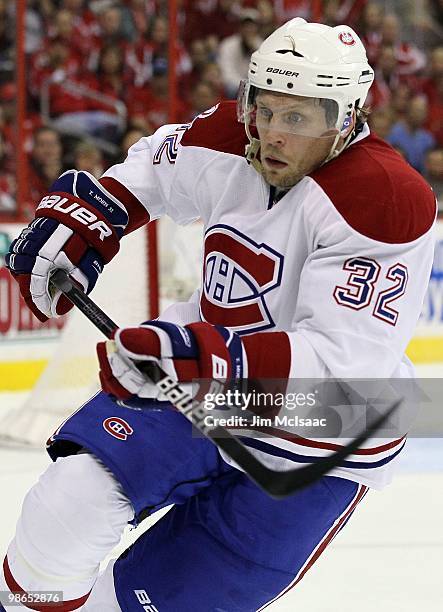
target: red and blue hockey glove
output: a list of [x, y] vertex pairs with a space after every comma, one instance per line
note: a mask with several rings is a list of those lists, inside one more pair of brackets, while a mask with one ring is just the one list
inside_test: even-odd
[[244, 378], [259, 379], [263, 378], [288, 379], [290, 360], [290, 349], [288, 336], [284, 332], [264, 333], [252, 335], [243, 338], [224, 327], [201, 322], [191, 324], [183, 327], [170, 323], [158, 321], [150, 321], [138, 327], [121, 328], [116, 333], [113, 341], [98, 343], [97, 350], [100, 366], [100, 378], [103, 390], [119, 399], [142, 398], [158, 398], [158, 391], [155, 385], [147, 381], [133, 363], [145, 361], [155, 361], [172, 377], [181, 382], [188, 383], [197, 379], [215, 379], [229, 382]]
[[128, 223], [128, 214], [124, 205], [114, 197], [88, 172], [71, 170], [62, 174], [52, 186], [48, 195], [43, 198], [37, 208], [36, 217], [12, 244], [6, 258], [6, 265], [20, 285], [20, 290], [28, 306], [41, 322], [51, 317], [65, 314], [73, 305], [58, 291], [51, 291], [48, 283], [53, 270], [59, 268], [65, 269], [82, 287], [88, 293], [92, 290], [103, 267], [107, 263], [115, 256], [119, 249], [119, 241], [123, 234]]

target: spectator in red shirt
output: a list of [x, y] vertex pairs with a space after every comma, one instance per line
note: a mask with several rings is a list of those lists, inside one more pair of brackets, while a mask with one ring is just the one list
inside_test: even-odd
[[124, 73], [124, 58], [123, 51], [118, 46], [108, 45], [101, 49], [99, 56], [99, 63], [97, 75], [83, 74], [70, 84], [74, 95], [78, 95], [82, 103], [82, 107], [62, 113], [54, 124], [57, 129], [75, 134], [86, 134], [115, 143], [119, 141], [122, 133], [126, 126], [126, 109], [123, 101], [127, 93], [127, 85]]
[[381, 44], [385, 46], [388, 45], [393, 47], [398, 64], [397, 71], [400, 76], [417, 74], [426, 66], [426, 56], [424, 52], [420, 50], [417, 46], [409, 42], [402, 41], [401, 36], [399, 18], [394, 14], [386, 14], [383, 20], [382, 31], [382, 39]]
[[203, 71], [211, 60], [211, 57], [207, 41], [203, 39], [197, 39], [191, 42], [190, 49], [189, 48], [192, 67], [191, 72], [181, 79], [180, 88], [184, 93], [185, 97], [188, 97], [197, 83], [201, 80]]
[[238, 28], [238, 10], [241, 3], [237, 0], [182, 0], [183, 11], [182, 12], [183, 19], [182, 30], [183, 39], [186, 46], [196, 39], [205, 39], [209, 37], [214, 37], [217, 42], [222, 39], [235, 33]]
[[[130, 74], [133, 84], [137, 87], [141, 87], [150, 81], [152, 74], [152, 68], [154, 60], [159, 59], [167, 63], [169, 54], [169, 29], [167, 19], [161, 16], [155, 16], [151, 21], [149, 29], [145, 38], [141, 38], [135, 42], [126, 46], [125, 57], [125, 63], [130, 70]], [[188, 75], [192, 69], [192, 62], [187, 52], [180, 42], [176, 40], [177, 67], [176, 71], [178, 76]]]
[[429, 107], [428, 118], [426, 126], [433, 134], [438, 142], [439, 146], [443, 148], [443, 75], [442, 75], [435, 78], [435, 86], [434, 95], [431, 100], [428, 97], [429, 103]]
[[410, 86], [405, 82], [399, 82], [393, 89], [391, 93], [390, 108], [395, 122], [397, 122], [405, 119], [412, 96], [413, 96], [413, 92]]
[[[131, 126], [136, 127], [146, 132], [157, 129], [161, 126], [169, 122], [169, 95], [167, 66], [167, 62], [162, 58], [156, 58], [153, 63], [153, 75], [149, 87], [137, 88], [133, 88], [128, 95], [127, 104], [129, 120]], [[177, 120], [178, 122], [187, 120], [189, 110], [186, 104], [182, 100], [177, 100]]]
[[435, 102], [439, 103], [439, 90], [438, 81], [443, 75], [443, 46], [439, 46], [432, 50], [430, 55], [429, 74], [423, 81], [421, 86], [421, 90], [426, 96], [430, 104]]
[[61, 7], [71, 13], [73, 17], [73, 24], [76, 35], [82, 38], [84, 44], [91, 46], [93, 39], [99, 35], [99, 26], [96, 15], [87, 6], [86, 0], [61, 0]]
[[370, 64], [375, 64], [381, 43], [382, 39], [382, 28], [384, 13], [383, 8], [381, 5], [374, 2], [368, 2], [364, 8], [357, 30], [361, 37], [367, 52], [368, 60]]
[[399, 85], [398, 64], [394, 48], [388, 44], [380, 48], [377, 65], [375, 71], [375, 80], [369, 92], [366, 104], [375, 109], [386, 107], [391, 102], [392, 91]]
[[128, 40], [124, 37], [122, 14], [121, 6], [116, 5], [106, 6], [98, 13], [98, 18], [99, 30], [97, 34], [91, 42], [91, 50], [89, 56], [87, 67], [92, 72], [96, 72], [99, 62], [100, 52], [104, 47], [112, 45], [118, 47], [125, 53], [128, 46]]
[[435, 136], [440, 146], [443, 146], [443, 46], [435, 48], [431, 53], [430, 58], [430, 63], [429, 76], [423, 80], [420, 89], [422, 93], [426, 96], [429, 106], [428, 120], [426, 126]]
[[[97, 72], [96, 85], [97, 92], [116, 100], [123, 100], [125, 96], [127, 83], [125, 77], [124, 53], [120, 47], [109, 44], [101, 48], [99, 56], [99, 60]], [[111, 112], [116, 112], [110, 108], [109, 104], [101, 105], [99, 101], [91, 102], [90, 109], [102, 109]]]
[[71, 54], [77, 54], [78, 63], [81, 63], [84, 55], [88, 53], [90, 49], [90, 37], [84, 37], [81, 33], [75, 26], [75, 17], [74, 13], [66, 9], [61, 9], [56, 12], [53, 23], [48, 30], [48, 37], [54, 40], [58, 40], [66, 44], [69, 48]]
[[85, 104], [80, 93], [74, 90], [68, 91], [62, 84], [67, 80], [71, 81], [79, 75], [81, 67], [81, 57], [76, 51], [72, 51], [68, 42], [59, 38], [48, 39], [43, 49], [32, 57], [29, 83], [31, 92], [39, 103], [46, 90], [46, 86], [48, 83], [49, 105], [50, 116], [58, 116], [66, 112], [77, 112], [85, 109]]

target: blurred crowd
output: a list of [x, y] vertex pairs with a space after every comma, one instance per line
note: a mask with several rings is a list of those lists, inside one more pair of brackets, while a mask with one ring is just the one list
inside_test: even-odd
[[[168, 77], [169, 25], [167, 0], [26, 0], [26, 42], [27, 102], [24, 144], [29, 158], [26, 203], [30, 212], [53, 181], [65, 168], [74, 166], [98, 176], [110, 165], [124, 158], [130, 145], [169, 121], [187, 122], [223, 98], [235, 98], [240, 79], [246, 78], [250, 54], [271, 31], [291, 17], [319, 18], [311, 12], [321, 10], [321, 21], [329, 25], [347, 23], [355, 28], [364, 42], [377, 76], [366, 103], [372, 110], [369, 121], [372, 130], [387, 140], [429, 181], [443, 205], [443, 0], [384, 0], [323, 0], [317, 3], [305, 0], [178, 0], [177, 36], [174, 42], [178, 95], [174, 105], [170, 102]], [[16, 90], [15, 79], [15, 3], [0, 0], [0, 211], [12, 211], [15, 205], [14, 171]]]

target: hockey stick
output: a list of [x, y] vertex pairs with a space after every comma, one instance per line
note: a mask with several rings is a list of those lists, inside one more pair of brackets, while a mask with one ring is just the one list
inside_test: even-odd
[[[361, 445], [377, 430], [384, 424], [389, 417], [401, 404], [401, 399], [392, 404], [384, 415], [380, 416], [376, 421], [356, 438], [336, 452], [326, 457], [313, 459], [313, 463], [301, 468], [297, 468], [286, 471], [278, 471], [268, 468], [256, 457], [233, 435], [223, 427], [214, 425], [210, 426], [205, 423], [206, 409], [181, 388], [180, 384], [172, 378], [155, 362], [145, 362], [137, 364], [138, 369], [151, 380], [166, 397], [194, 426], [198, 430], [212, 441], [218, 448], [222, 450], [260, 487], [271, 496], [277, 499], [281, 499], [314, 482], [338, 465]], [[113, 333], [118, 327], [70, 278], [64, 270], [57, 270], [51, 277], [51, 283], [67, 297], [106, 337], [111, 338]]]

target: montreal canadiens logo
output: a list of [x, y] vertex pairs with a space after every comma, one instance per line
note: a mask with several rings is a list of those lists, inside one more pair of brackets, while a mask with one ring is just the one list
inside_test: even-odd
[[344, 44], [350, 46], [354, 45], [356, 42], [354, 38], [350, 32], [340, 32], [339, 37], [340, 41]]
[[268, 304], [270, 293], [281, 284], [284, 259], [282, 255], [264, 243], [257, 243], [237, 230], [229, 226], [220, 224], [209, 229], [205, 236], [204, 273], [203, 290], [200, 303], [202, 319], [209, 322], [226, 326], [241, 334], [250, 333], [272, 328], [275, 324]]
[[103, 422], [103, 427], [105, 431], [114, 437], [119, 440], [125, 441], [129, 435], [133, 435], [133, 430], [131, 426], [123, 419], [119, 417], [108, 417]]

